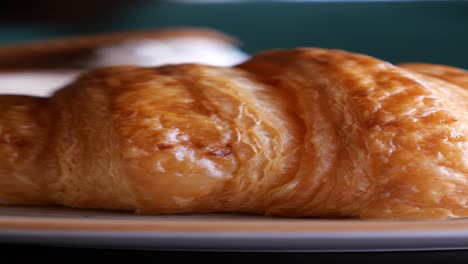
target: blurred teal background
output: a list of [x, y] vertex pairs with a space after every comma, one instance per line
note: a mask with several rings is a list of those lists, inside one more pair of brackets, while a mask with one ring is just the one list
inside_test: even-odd
[[47, 38], [105, 32], [112, 32], [182, 26], [199, 26], [208, 27], [223, 31], [236, 37], [242, 42], [241, 48], [251, 54], [264, 49], [308, 46], [343, 49], [367, 54], [393, 62], [414, 61], [447, 64], [468, 69], [468, 1], [407, 1], [385, 2], [314, 2], [304, 3], [296, 2], [286, 3], [264, 2], [200, 4], [166, 3], [150, 1], [138, 1], [133, 4], [104, 15], [100, 20], [73, 24], [6, 23], [0, 25], [0, 44], [7, 44]]

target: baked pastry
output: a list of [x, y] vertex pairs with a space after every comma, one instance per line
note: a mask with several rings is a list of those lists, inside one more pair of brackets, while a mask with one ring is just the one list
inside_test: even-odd
[[[102, 34], [77, 36], [6, 45], [0, 47], [0, 71], [50, 70], [77, 69], [88, 69], [92, 67], [112, 66], [118, 63], [147, 66], [158, 66], [162, 63], [171, 63], [180, 62], [181, 59], [190, 58], [184, 62], [192, 62], [213, 64], [217, 66], [228, 66], [231, 61], [244, 61], [247, 55], [236, 49], [239, 44], [238, 40], [224, 33], [206, 28], [198, 28], [182, 27], [180, 28], [170, 28], [141, 31], [119, 32]], [[145, 50], [136, 50], [135, 45], [144, 46]], [[190, 53], [196, 51], [200, 53], [198, 57]], [[154, 47], [149, 44], [160, 44], [160, 47]], [[106, 55], [112, 55], [111, 59]], [[154, 55], [155, 49], [158, 54]], [[214, 54], [218, 57], [213, 58]], [[191, 45], [182, 45], [187, 43]]]
[[[291, 217], [341, 217], [399, 219], [455, 218], [468, 216], [468, 120], [467, 113], [468, 91], [443, 74], [433, 77], [416, 67], [399, 67], [368, 56], [337, 50], [305, 48], [290, 50], [275, 50], [259, 53], [246, 62], [235, 67], [218, 67], [190, 64], [146, 68], [131, 66], [102, 68], [85, 73], [75, 82], [57, 92], [50, 98], [0, 96], [0, 201], [5, 204], [58, 204], [78, 208], [92, 208], [126, 210], [149, 214], [236, 212]], [[467, 77], [466, 72], [460, 70], [459, 75]]]
[[415, 72], [429, 76], [438, 78], [452, 83], [464, 88], [468, 89], [468, 75], [466, 70], [461, 69], [445, 65], [430, 64], [420, 63], [402, 63], [397, 65], [398, 66]]
[[55, 91], [71, 82], [81, 73], [92, 68], [120, 65], [133, 65], [149, 67], [158, 66], [166, 64], [197, 63], [218, 66], [233, 66], [246, 60], [249, 56], [239, 49], [237, 40], [224, 33], [204, 28], [170, 28], [149, 31], [112, 33], [74, 37], [67, 37], [58, 39], [23, 43], [0, 47], [0, 94], [30, 95], [48, 97]]

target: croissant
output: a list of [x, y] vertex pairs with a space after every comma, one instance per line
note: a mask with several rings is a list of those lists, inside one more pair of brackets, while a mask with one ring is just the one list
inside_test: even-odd
[[468, 216], [468, 74], [463, 70], [440, 65], [418, 64], [404, 64], [396, 66], [369, 56], [342, 51], [313, 48], [263, 51], [237, 67], [217, 67], [193, 64], [171, 65], [150, 68], [126, 66], [100, 68], [82, 74], [80, 78], [48, 98], [17, 96], [0, 96], [0, 203], [7, 204], [43, 205], [54, 204], [78, 208], [92, 208], [112, 210], [128, 210], [144, 214], [212, 213], [241, 213], [291, 217], [337, 217], [399, 219], [459, 218]]
[[245, 61], [249, 56], [239, 48], [239, 41], [225, 33], [206, 28], [172, 28], [88, 35], [73, 37], [66, 37], [55, 39], [12, 44], [0, 47], [0, 94], [30, 95], [48, 97], [56, 90], [72, 81], [85, 70], [106, 66], [122, 65], [149, 66], [158, 66], [166, 64], [187, 63], [198, 63], [216, 66], [231, 66]]

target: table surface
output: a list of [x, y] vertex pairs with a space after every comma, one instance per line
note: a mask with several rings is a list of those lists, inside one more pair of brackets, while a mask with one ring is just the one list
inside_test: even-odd
[[62, 262], [64, 256], [78, 261], [88, 259], [110, 263], [113, 261], [119, 261], [119, 263], [143, 261], [163, 259], [169, 260], [173, 263], [186, 263], [213, 262], [234, 263], [268, 261], [273, 260], [277, 263], [313, 263], [355, 263], [359, 262], [370, 263], [395, 263], [405, 261], [402, 263], [467, 263], [468, 259], [468, 250], [450, 251], [421, 251], [399, 252], [370, 252], [348, 253], [282, 253], [260, 252], [255, 253], [249, 252], [202, 252], [168, 251], [130, 250], [103, 249], [89, 248], [72, 248], [52, 247], [33, 245], [0, 244], [0, 249], [2, 253], [2, 258], [11, 261], [9, 262], [32, 260], [38, 261], [42, 260]]

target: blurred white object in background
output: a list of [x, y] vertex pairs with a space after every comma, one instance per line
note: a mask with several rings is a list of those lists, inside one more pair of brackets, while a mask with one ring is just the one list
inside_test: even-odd
[[196, 63], [206, 64], [216, 66], [231, 66], [245, 61], [248, 57], [246, 54], [231, 44], [223, 41], [205, 38], [184, 37], [182, 38], [174, 38], [162, 40], [143, 39], [125, 42], [100, 48], [96, 50], [95, 57], [90, 61], [87, 64], [93, 67], [128, 64], [143, 66], [157, 66], [165, 64]]
[[[231, 66], [241, 63], [246, 60], [249, 56], [232, 44], [221, 40], [207, 38], [187, 37], [172, 38], [159, 40], [147, 39], [142, 39], [122, 42], [115, 44], [102, 47], [95, 50], [94, 54], [78, 62], [84, 69], [120, 65], [133, 65], [149, 67], [167, 64], [196, 63], [205, 64], [215, 66]], [[0, 73], [0, 94], [9, 94], [42, 96], [49, 96], [55, 91], [73, 81], [83, 70], [54, 71], [16, 72]]]
[[0, 95], [10, 94], [13, 95], [27, 95], [44, 97], [49, 96], [58, 89], [63, 87], [74, 80], [78, 76], [81, 71], [36, 71], [32, 72], [16, 72], [0, 73]]

